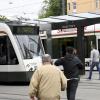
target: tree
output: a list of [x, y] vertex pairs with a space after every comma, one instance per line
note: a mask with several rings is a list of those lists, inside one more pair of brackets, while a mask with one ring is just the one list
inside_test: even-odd
[[8, 21], [7, 17], [0, 15], [0, 21]]
[[42, 8], [40, 13], [39, 14], [39, 18], [43, 18], [51, 16], [58, 16], [62, 14], [61, 0], [44, 0], [43, 2], [44, 6]]

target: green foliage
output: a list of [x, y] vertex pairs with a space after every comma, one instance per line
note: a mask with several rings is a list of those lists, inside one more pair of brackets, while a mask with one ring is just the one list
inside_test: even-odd
[[43, 1], [44, 5], [45, 6], [43, 6], [39, 15], [39, 18], [43, 18], [51, 16], [57, 16], [62, 14], [61, 4], [61, 0], [45, 0]]
[[7, 17], [0, 15], [0, 21], [7, 21], [8, 20]]

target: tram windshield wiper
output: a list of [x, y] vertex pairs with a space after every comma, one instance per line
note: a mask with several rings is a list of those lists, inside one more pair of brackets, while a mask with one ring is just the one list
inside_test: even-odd
[[33, 58], [32, 54], [31, 53], [35, 54], [36, 56], [37, 53], [35, 51], [28, 49], [25, 45], [24, 43], [23, 46], [25, 51], [26, 57], [24, 58]]

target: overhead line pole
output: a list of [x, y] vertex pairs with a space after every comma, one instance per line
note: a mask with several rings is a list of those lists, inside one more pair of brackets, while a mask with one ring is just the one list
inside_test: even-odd
[[66, 6], [67, 0], [63, 0], [61, 1], [62, 3], [62, 15], [66, 15], [67, 13]]

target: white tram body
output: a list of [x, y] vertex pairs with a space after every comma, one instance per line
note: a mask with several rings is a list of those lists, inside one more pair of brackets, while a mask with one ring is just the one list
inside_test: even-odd
[[41, 57], [44, 53], [44, 52], [43, 48], [42, 43], [39, 36], [39, 27], [30, 25], [13, 25], [9, 25], [5, 23], [0, 23], [0, 82], [29, 82], [33, 72], [34, 72], [35, 68], [41, 64], [42, 62]]

